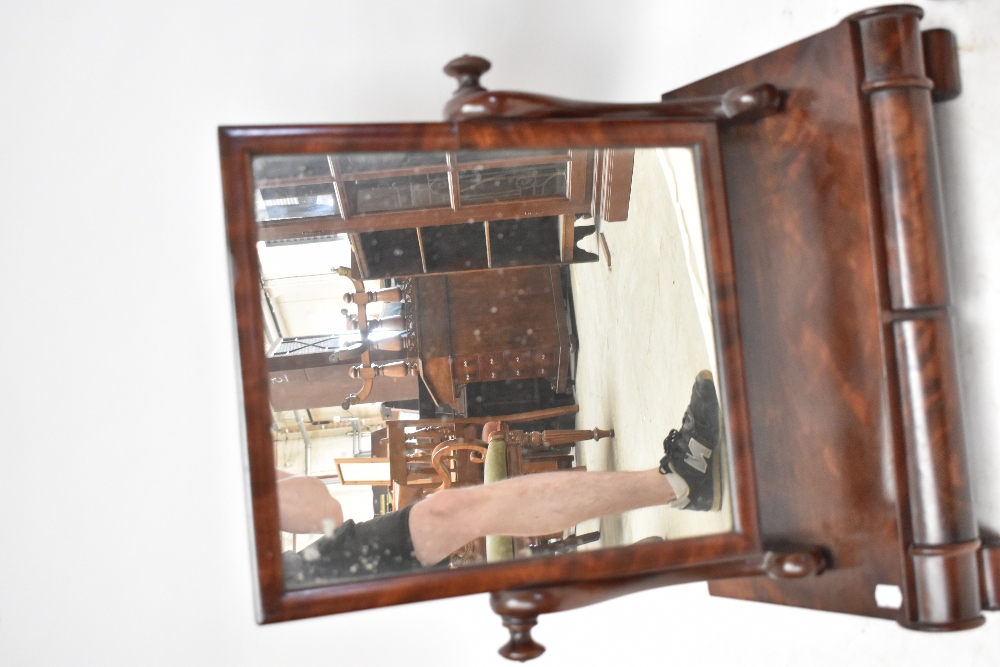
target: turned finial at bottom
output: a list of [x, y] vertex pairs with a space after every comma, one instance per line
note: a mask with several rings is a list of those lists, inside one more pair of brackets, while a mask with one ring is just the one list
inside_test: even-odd
[[508, 659], [523, 662], [533, 659], [544, 653], [545, 647], [534, 640], [531, 635], [531, 628], [537, 624], [537, 617], [522, 618], [511, 616], [502, 616], [502, 622], [508, 629], [510, 633], [510, 640], [499, 649], [499, 654]]

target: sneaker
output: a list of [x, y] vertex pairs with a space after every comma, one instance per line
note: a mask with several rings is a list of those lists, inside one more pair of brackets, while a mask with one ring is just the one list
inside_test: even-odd
[[671, 506], [698, 511], [719, 511], [722, 499], [720, 456], [716, 455], [720, 439], [720, 409], [712, 374], [706, 369], [699, 373], [694, 382], [690, 404], [685, 412], [680, 430], [672, 429], [664, 442], [665, 455], [661, 460], [659, 468], [662, 474], [672, 472], [682, 477], [689, 487], [687, 496], [676, 500]]

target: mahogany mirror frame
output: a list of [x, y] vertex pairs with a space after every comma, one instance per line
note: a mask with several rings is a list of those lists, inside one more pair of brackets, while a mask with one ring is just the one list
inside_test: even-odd
[[[944, 29], [920, 31], [920, 7], [894, 4], [858, 12], [822, 32], [663, 95], [662, 104], [597, 105], [521, 93], [487, 92], [478, 82], [490, 63], [468, 55], [448, 65], [461, 84], [446, 112], [454, 124], [221, 128], [223, 175], [241, 352], [262, 623], [490, 590], [493, 606], [512, 634], [501, 654], [521, 661], [543, 651], [529, 636], [538, 614], [578, 607], [646, 588], [707, 579], [712, 595], [890, 619], [910, 630], [962, 631], [985, 623], [984, 610], [1000, 610], [1000, 537], [979, 527], [973, 509], [958, 394], [943, 248], [946, 231], [932, 106], [961, 94], [955, 35]], [[588, 147], [688, 145], [696, 147], [729, 451], [733, 533], [442, 573], [424, 573], [284, 594], [278, 564], [276, 506], [256, 277], [250, 158], [265, 153], [556, 147]], [[664, 113], [715, 113], [715, 121], [510, 120], [524, 118]], [[728, 103], [749, 99], [772, 115], [734, 120]], [[894, 600], [878, 599], [882, 586], [895, 592]]]
[[[227, 227], [241, 364], [256, 571], [259, 622], [266, 623], [458, 595], [544, 585], [590, 582], [651, 573], [674, 567], [730, 560], [762, 552], [757, 527], [757, 507], [747, 410], [734, 269], [717, 128], [714, 122], [553, 120], [541, 122], [250, 127], [223, 127], [219, 131]], [[256, 245], [258, 238], [253, 199], [252, 159], [259, 155], [394, 151], [436, 151], [561, 148], [691, 147], [699, 183], [719, 369], [718, 382], [725, 424], [733, 530], [729, 533], [440, 571], [431, 571], [348, 582], [313, 589], [287, 591], [282, 577], [273, 445], [271, 428]]]

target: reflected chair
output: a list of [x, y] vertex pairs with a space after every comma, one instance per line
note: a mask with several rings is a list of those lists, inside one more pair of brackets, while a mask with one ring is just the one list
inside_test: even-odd
[[469, 430], [461, 424], [436, 420], [388, 420], [387, 425], [387, 446], [396, 510], [401, 509], [438, 490], [459, 486], [481, 484], [483, 479], [482, 466], [485, 462], [486, 444], [475, 438], [475, 429]]

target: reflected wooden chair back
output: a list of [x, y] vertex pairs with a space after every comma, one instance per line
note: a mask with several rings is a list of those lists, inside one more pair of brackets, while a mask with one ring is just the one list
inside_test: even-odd
[[485, 461], [486, 447], [485, 443], [475, 438], [475, 429], [469, 430], [466, 424], [453, 421], [429, 420], [389, 420], [387, 424], [387, 433], [390, 474], [394, 487], [398, 489], [396, 507], [400, 509], [418, 500], [428, 493], [455, 486], [479, 484], [483, 482], [482, 465]]

